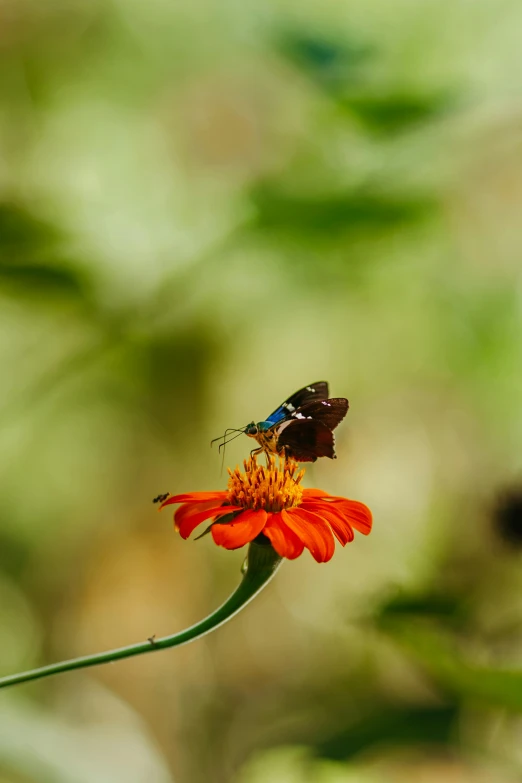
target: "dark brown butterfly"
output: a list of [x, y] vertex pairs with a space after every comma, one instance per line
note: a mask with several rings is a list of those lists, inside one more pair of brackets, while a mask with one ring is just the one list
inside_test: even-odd
[[252, 453], [268, 452], [286, 456], [302, 462], [314, 462], [320, 457], [335, 458], [335, 440], [333, 431], [346, 415], [349, 405], [348, 400], [344, 398], [329, 398], [328, 382], [321, 381], [307, 386], [293, 394], [263, 421], [250, 423], [242, 432], [256, 440], [260, 447]]

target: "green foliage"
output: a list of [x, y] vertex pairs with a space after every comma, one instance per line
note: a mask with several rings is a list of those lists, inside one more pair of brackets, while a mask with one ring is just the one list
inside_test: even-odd
[[451, 639], [444, 631], [427, 627], [422, 623], [398, 623], [393, 627], [388, 625], [388, 631], [392, 636], [434, 680], [440, 686], [450, 694], [462, 701], [469, 701], [504, 708], [518, 712], [522, 711], [522, 671], [503, 669], [479, 665], [471, 661], [469, 656], [459, 649], [456, 639]]
[[18, 297], [36, 297], [44, 304], [46, 297], [56, 297], [82, 299], [88, 297], [88, 286], [84, 273], [74, 261], [66, 261], [61, 257], [64, 241], [60, 231], [50, 223], [36, 217], [27, 210], [9, 203], [2, 203], [0, 207], [0, 288], [7, 294]]
[[379, 51], [377, 47], [363, 44], [355, 39], [351, 41], [345, 37], [341, 40], [327, 37], [315, 37], [289, 32], [281, 41], [280, 50], [342, 109], [358, 119], [365, 129], [382, 135], [406, 132], [420, 124], [436, 119], [454, 108], [454, 102], [446, 91], [435, 93], [416, 91], [407, 92], [385, 83], [379, 71]]
[[335, 91], [360, 78], [361, 66], [365, 65], [374, 52], [374, 48], [354, 38], [350, 40], [346, 35], [341, 38], [334, 39], [325, 35], [321, 37], [312, 35], [304, 31], [287, 30], [285, 34], [280, 36], [278, 47], [282, 54], [291, 60], [322, 88], [331, 91]]
[[338, 104], [357, 118], [365, 128], [382, 135], [404, 132], [412, 129], [422, 123], [441, 118], [453, 108], [451, 99], [446, 95], [434, 95], [410, 94], [394, 92], [379, 94], [371, 90], [348, 93], [338, 97]]
[[414, 197], [410, 196], [404, 197], [367, 189], [342, 193], [320, 195], [304, 194], [295, 195], [286, 193], [279, 188], [265, 184], [257, 187], [250, 195], [256, 211], [255, 227], [262, 232], [308, 235], [314, 238], [331, 241], [354, 233], [369, 232], [383, 232], [421, 219], [427, 216], [433, 208], [433, 201], [423, 196]]
[[451, 746], [455, 741], [455, 724], [458, 717], [458, 708], [454, 706], [443, 706], [412, 708], [405, 708], [380, 706], [377, 711], [358, 722], [351, 722], [326, 739], [317, 744], [314, 752], [322, 758], [340, 761], [348, 761], [363, 753], [389, 747], [411, 747], [417, 745], [424, 747], [432, 745]]

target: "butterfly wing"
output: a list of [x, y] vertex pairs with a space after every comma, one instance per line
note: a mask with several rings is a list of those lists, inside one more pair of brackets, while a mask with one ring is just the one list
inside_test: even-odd
[[344, 418], [348, 410], [349, 404], [348, 400], [344, 398], [332, 398], [308, 402], [293, 413], [291, 414], [291, 418], [300, 421], [304, 421], [312, 419], [322, 422], [329, 430], [334, 430], [337, 426]]
[[327, 382], [321, 381], [309, 385], [301, 389], [293, 394], [274, 411], [265, 421], [269, 422], [273, 425], [283, 421], [288, 418], [300, 408], [305, 405], [313, 402], [327, 399], [329, 391]]
[[278, 435], [277, 448], [279, 452], [284, 448], [287, 456], [291, 457], [300, 462], [315, 462], [318, 457], [324, 457], [335, 458], [334, 439], [333, 432], [322, 422], [315, 419], [294, 419], [283, 424]]

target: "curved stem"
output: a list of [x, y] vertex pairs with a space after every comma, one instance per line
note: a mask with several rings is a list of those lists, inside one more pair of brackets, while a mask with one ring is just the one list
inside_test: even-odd
[[251, 601], [270, 580], [281, 563], [281, 559], [270, 545], [254, 543], [250, 543], [246, 564], [246, 570], [239, 586], [220, 608], [201, 621], [181, 632], [157, 639], [153, 637], [143, 642], [91, 655], [71, 659], [24, 672], [0, 678], [0, 688], [46, 677], [63, 672], [85, 668], [185, 644], [205, 635], [229, 620]]

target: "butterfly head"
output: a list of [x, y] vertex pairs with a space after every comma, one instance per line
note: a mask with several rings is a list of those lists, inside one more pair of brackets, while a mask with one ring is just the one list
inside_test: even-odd
[[244, 429], [244, 433], [250, 437], [254, 437], [254, 438], [258, 435], [259, 429], [257, 424], [253, 421]]
[[268, 421], [256, 422], [252, 421], [244, 430], [244, 433], [249, 436], [257, 439], [259, 435], [265, 432], [273, 426], [273, 423]]

